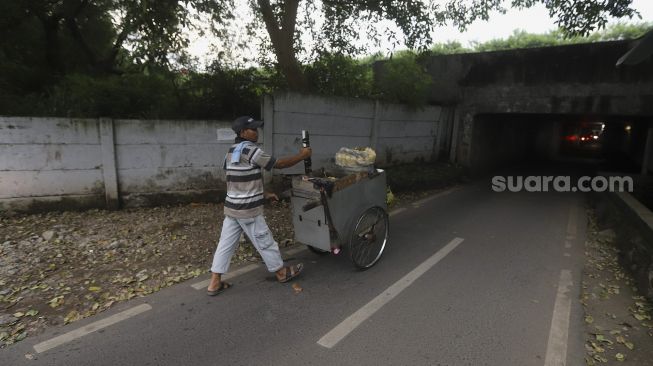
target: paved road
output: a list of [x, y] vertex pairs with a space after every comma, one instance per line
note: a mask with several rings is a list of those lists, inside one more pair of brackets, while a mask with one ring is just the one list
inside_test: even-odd
[[[261, 267], [231, 279], [236, 287], [212, 299], [191, 287], [198, 279], [169, 288], [149, 297], [128, 302], [100, 315], [53, 330], [0, 351], [0, 365], [438, 365], [560, 365], [566, 354], [567, 364], [583, 364], [582, 311], [577, 301], [582, 263], [585, 215], [582, 196], [569, 193], [492, 193], [486, 180], [480, 183], [467, 185], [392, 216], [389, 247], [381, 261], [369, 271], [357, 272], [346, 257], [332, 256], [320, 257], [303, 250], [295, 256], [306, 264], [306, 273], [298, 282], [304, 290], [296, 295], [290, 285], [280, 285]], [[52, 338], [112, 320], [127, 309], [143, 312], [45, 351]]]

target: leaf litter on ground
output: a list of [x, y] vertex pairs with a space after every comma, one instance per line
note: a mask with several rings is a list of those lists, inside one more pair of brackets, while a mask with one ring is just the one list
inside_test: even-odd
[[[580, 301], [585, 311], [586, 341], [586, 352], [585, 361], [587, 365], [609, 364], [614, 362], [626, 365], [653, 365], [653, 347], [636, 347], [634, 339], [642, 339], [647, 336], [644, 330], [651, 315], [651, 306], [645, 297], [637, 294], [633, 278], [622, 268], [618, 258], [618, 250], [615, 243], [616, 237], [612, 235], [606, 238], [599, 232], [593, 211], [588, 210], [589, 219], [586, 244], [586, 261], [583, 273], [582, 292]], [[607, 337], [607, 333], [614, 337], [614, 341]], [[637, 321], [634, 325], [628, 318]]]

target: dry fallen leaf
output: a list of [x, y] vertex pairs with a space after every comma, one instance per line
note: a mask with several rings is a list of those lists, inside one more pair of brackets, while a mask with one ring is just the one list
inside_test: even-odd
[[607, 358], [606, 358], [602, 356], [597, 354], [598, 355], [594, 355], [593, 358], [598, 361], [603, 363], [607, 363], [608, 362]]
[[67, 324], [71, 322], [73, 322], [79, 319], [80, 318], [80, 314], [76, 310], [72, 310], [64, 319], [64, 323]]
[[303, 289], [298, 283], [294, 283], [292, 286], [293, 289], [296, 294], [297, 294], [303, 291]]
[[633, 315], [636, 319], [640, 321], [647, 320], [647, 319], [650, 320], [650, 317], [645, 315], [637, 314], [633, 314]]
[[48, 302], [50, 306], [50, 307], [55, 308], [59, 307], [63, 302], [64, 295], [60, 295], [53, 298], [49, 301]]
[[38, 314], [39, 312], [36, 310], [32, 309], [26, 312], [27, 317], [28, 316], [34, 316]]

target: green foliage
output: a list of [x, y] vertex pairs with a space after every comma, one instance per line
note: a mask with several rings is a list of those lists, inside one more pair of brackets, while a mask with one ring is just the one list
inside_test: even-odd
[[[633, 0], [575, 0], [571, 1], [551, 0], [513, 0], [509, 3], [511, 8], [529, 8], [539, 4], [544, 5], [548, 11], [550, 16], [562, 31], [569, 36], [585, 36], [599, 29], [603, 29], [610, 18], [626, 18], [631, 19], [640, 15], [632, 6]], [[446, 18], [451, 20], [463, 30], [466, 26], [479, 19], [488, 20], [492, 11], [505, 11], [505, 2], [501, 0], [450, 0], [447, 5]]]
[[[653, 22], [625, 23], [622, 22], [611, 25], [604, 30], [593, 34], [589, 36], [589, 39], [593, 41], [606, 41], [628, 39], [635, 39], [642, 36], [653, 27]], [[592, 37], [599, 37], [596, 40]]]
[[180, 84], [180, 93], [182, 100], [180, 113], [184, 118], [199, 119], [207, 119], [214, 118], [231, 119], [244, 114], [248, 114], [258, 118], [260, 114], [260, 100], [262, 95], [270, 93], [275, 90], [280, 79], [276, 73], [263, 69], [254, 68], [235, 70], [217, 68], [208, 73], [191, 73], [184, 82]]
[[326, 95], [334, 95], [352, 97], [367, 97], [372, 93], [373, 77], [372, 69], [368, 63], [360, 62], [350, 57], [340, 54], [332, 54], [324, 53], [315, 61], [311, 64], [305, 67], [305, 73], [308, 80], [310, 90], [313, 92]]
[[525, 48], [543, 47], [583, 43], [608, 41], [628, 39], [633, 39], [643, 36], [653, 25], [653, 23], [648, 22], [631, 24], [619, 23], [609, 26], [604, 30], [595, 32], [587, 36], [569, 36], [561, 30], [557, 30], [542, 34], [535, 34], [520, 30], [515, 30], [512, 35], [505, 39], [496, 39], [481, 43], [474, 42], [471, 49], [457, 48], [450, 47], [451, 43], [445, 44], [436, 44], [430, 49], [434, 53], [442, 53], [479, 52]]
[[572, 39], [564, 39], [561, 32], [552, 32], [545, 34], [534, 34], [528, 33], [522, 30], [515, 30], [511, 36], [506, 39], [496, 39], [481, 43], [472, 43], [473, 51], [480, 52], [525, 48], [543, 47], [567, 44], [573, 41]]
[[[56, 1], [3, 1], [0, 5], [0, 36], [4, 41], [4, 48], [20, 49], [23, 55], [31, 53], [30, 62], [45, 62], [50, 71], [56, 73], [114, 73], [133, 63], [144, 64], [167, 65], [171, 56], [183, 55], [189, 42], [181, 29], [193, 27], [191, 20], [207, 13], [213, 22], [220, 22], [233, 17], [231, 10], [234, 5], [233, 0], [218, 1], [212, 0], [172, 0], [168, 1], [134, 0], [61, 0]], [[21, 32], [26, 32], [33, 42], [20, 44]]]
[[67, 75], [43, 92], [19, 96], [0, 92], [0, 115], [29, 115], [73, 117], [96, 117], [105, 116], [121, 118], [166, 119], [174, 118], [185, 119], [230, 119], [243, 114], [260, 115], [260, 95], [273, 90], [263, 86], [261, 73], [255, 69], [246, 70], [214, 70], [212, 74], [155, 72], [132, 74], [97, 76], [78, 74]]
[[424, 105], [428, 99], [432, 79], [423, 66], [418, 62], [417, 57], [413, 52], [406, 51], [398, 54], [394, 57], [383, 64], [383, 72], [379, 73], [377, 80], [377, 88], [376, 92], [379, 97], [386, 101], [398, 103], [404, 103], [414, 107]]
[[163, 115], [174, 115], [175, 109], [178, 105], [167, 80], [161, 77], [138, 74], [102, 77], [92, 77], [81, 74], [73, 74], [65, 77], [55, 86], [50, 89], [44, 99], [46, 110], [55, 115], [94, 117], [108, 116], [138, 118], [157, 118]]
[[396, 200], [395, 196], [391, 190], [389, 186], [387, 186], [386, 189], [386, 204], [390, 207], [391, 207], [395, 204]]
[[448, 54], [453, 54], [470, 52], [470, 50], [462, 46], [461, 42], [455, 41], [450, 41], [445, 43], [438, 43], [434, 45], [430, 48], [430, 53], [435, 55]]
[[[318, 44], [327, 44], [332, 51], [345, 52], [357, 49], [351, 47], [354, 41], [360, 37], [361, 23], [366, 22], [376, 24], [389, 21], [395, 24], [402, 34], [406, 45], [411, 48], [424, 46], [431, 42], [430, 32], [437, 24], [442, 24], [444, 13], [435, 7], [433, 1], [356, 1], [322, 0], [322, 12], [325, 20], [319, 32], [321, 42]], [[396, 38], [395, 34], [387, 29], [381, 34], [370, 28], [366, 33], [375, 43], [382, 37], [390, 39]], [[364, 47], [360, 51], [365, 51]]]
[[[491, 11], [501, 7], [501, 0], [452, 0], [444, 7], [433, 1], [345, 1], [334, 0], [249, 1], [259, 16], [262, 4], [270, 4], [280, 32], [278, 43], [287, 46], [280, 54], [312, 51], [311, 62], [296, 68], [280, 67], [280, 63], [257, 69], [227, 69], [216, 63], [208, 72], [178, 71], [180, 64], [188, 64], [185, 50], [189, 42], [182, 29], [193, 29], [192, 21], [203, 15], [210, 19], [212, 28], [221, 36], [220, 27], [232, 19], [236, 1], [196, 0], [79, 0], [33, 1], [0, 1], [0, 88], [0, 114], [87, 117], [104, 116], [130, 118], [229, 118], [246, 113], [256, 115], [260, 111], [260, 95], [289, 87], [288, 70], [299, 70], [309, 92], [354, 97], [370, 97], [417, 106], [426, 102], [432, 81], [422, 65], [422, 56], [410, 52], [398, 53], [384, 63], [385, 72], [373, 81], [373, 64], [382, 58], [377, 54], [358, 60], [353, 57], [365, 51], [366, 46], [382, 39], [398, 42], [399, 35], [409, 47], [422, 48], [430, 43], [431, 29], [449, 20], [463, 28], [473, 19], [486, 19]], [[528, 7], [542, 2], [565, 30], [545, 35], [532, 35], [519, 31], [508, 39], [474, 46], [477, 51], [637, 37], [652, 23], [636, 26], [622, 24], [586, 38], [568, 36], [582, 34], [604, 25], [607, 16], [628, 17], [634, 15], [629, 0], [579, 0], [579, 8], [569, 8], [566, 2], [543, 0], [513, 0], [511, 5]], [[457, 53], [467, 51], [458, 41], [433, 46], [431, 54]], [[313, 38], [313, 50], [305, 50], [296, 40], [310, 32]], [[383, 20], [393, 23], [398, 30], [376, 31], [375, 24]], [[297, 6], [301, 2], [304, 20], [297, 19]], [[316, 24], [316, 11], [321, 11], [324, 21]], [[252, 34], [244, 34], [245, 43], [256, 36]], [[263, 22], [251, 22], [261, 27]]]

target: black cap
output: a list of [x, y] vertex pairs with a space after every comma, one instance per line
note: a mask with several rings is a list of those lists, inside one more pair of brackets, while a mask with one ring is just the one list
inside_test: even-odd
[[263, 127], [263, 121], [257, 121], [251, 117], [247, 116], [242, 116], [235, 119], [232, 123], [232, 129], [238, 134], [244, 129], [255, 129]]

